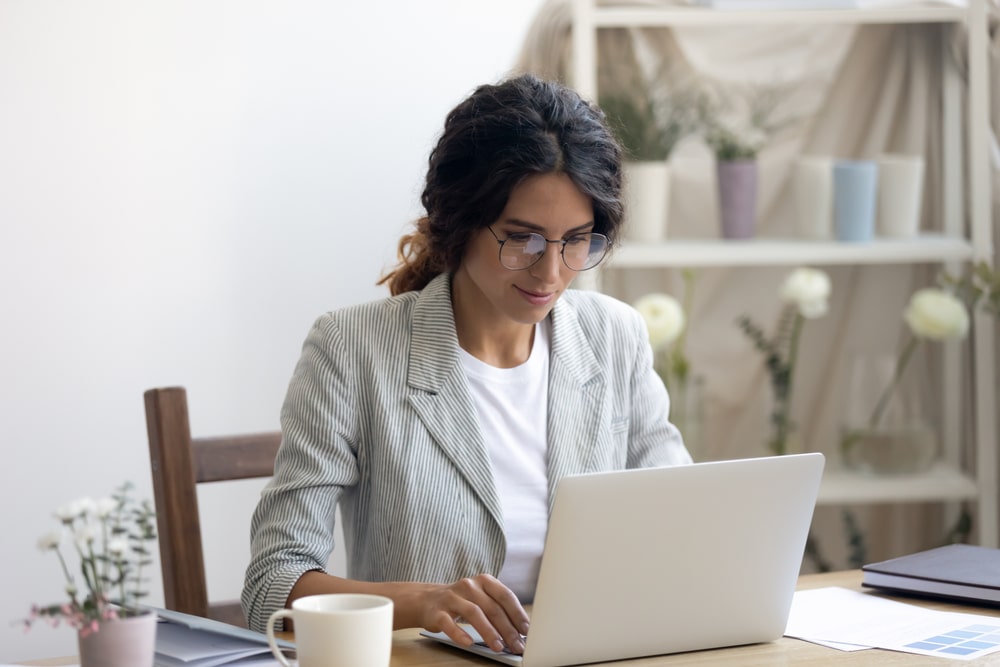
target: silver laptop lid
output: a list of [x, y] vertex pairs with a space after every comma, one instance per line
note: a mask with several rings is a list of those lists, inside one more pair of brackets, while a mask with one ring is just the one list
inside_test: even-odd
[[[784, 633], [824, 464], [823, 455], [814, 453], [569, 476], [559, 482], [551, 515], [522, 667], [557, 667], [775, 640]], [[518, 661], [508, 655], [497, 658], [512, 665]], [[487, 656], [493, 652], [480, 646], [476, 652]]]

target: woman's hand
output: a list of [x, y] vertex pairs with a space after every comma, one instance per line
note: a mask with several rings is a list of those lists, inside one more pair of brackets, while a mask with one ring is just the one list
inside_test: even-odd
[[491, 649], [499, 652], [506, 648], [513, 653], [522, 654], [524, 649], [523, 635], [527, 634], [530, 619], [514, 593], [493, 576], [485, 574], [462, 579], [450, 585], [435, 585], [419, 593], [419, 600], [406, 600], [410, 604], [417, 604], [417, 624], [433, 632], [443, 632], [454, 641], [463, 646], [470, 646], [474, 639], [460, 627], [460, 621], [472, 625]]
[[421, 627], [433, 632], [443, 632], [461, 646], [472, 646], [474, 639], [459, 626], [459, 621], [472, 625], [489, 647], [498, 652], [506, 648], [517, 655], [523, 653], [524, 645], [522, 638], [528, 632], [529, 618], [514, 593], [493, 576], [482, 574], [462, 579], [450, 585], [406, 582], [363, 582], [336, 577], [317, 571], [311, 571], [303, 574], [294, 586], [285, 605], [290, 606], [292, 601], [303, 596], [325, 593], [369, 593], [387, 596], [394, 601], [394, 629]]

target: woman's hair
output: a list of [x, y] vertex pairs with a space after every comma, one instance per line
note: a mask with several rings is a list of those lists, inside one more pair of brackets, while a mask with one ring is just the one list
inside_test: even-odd
[[402, 237], [399, 243], [399, 264], [378, 281], [388, 285], [392, 294], [421, 289], [438, 274], [457, 269], [469, 238], [478, 230], [495, 222], [500, 216], [514, 187], [532, 175], [564, 172], [593, 203], [595, 231], [607, 235], [613, 245], [623, 217], [621, 160], [622, 152], [601, 111], [566, 86], [523, 74], [494, 85], [482, 85], [448, 114], [442, 136], [431, 153], [422, 203], [427, 214], [416, 222], [416, 230]]

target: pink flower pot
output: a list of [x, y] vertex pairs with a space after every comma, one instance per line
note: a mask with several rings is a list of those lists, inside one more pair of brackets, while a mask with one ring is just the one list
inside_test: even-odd
[[97, 631], [88, 632], [81, 630], [78, 635], [80, 667], [153, 667], [154, 660], [157, 617], [155, 613], [147, 613], [143, 615], [109, 620], [100, 623]]
[[755, 160], [721, 161], [717, 162], [717, 182], [719, 201], [720, 221], [722, 237], [728, 239], [748, 239], [754, 236], [755, 228], [758, 179], [758, 166]]

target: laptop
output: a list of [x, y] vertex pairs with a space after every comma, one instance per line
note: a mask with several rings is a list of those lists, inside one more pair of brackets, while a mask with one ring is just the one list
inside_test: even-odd
[[558, 483], [548, 528], [524, 654], [497, 653], [482, 645], [461, 648], [442, 633], [421, 632], [425, 636], [509, 665], [524, 667], [556, 667], [772, 641], [784, 635], [824, 465], [823, 454], [810, 453], [567, 476]]

